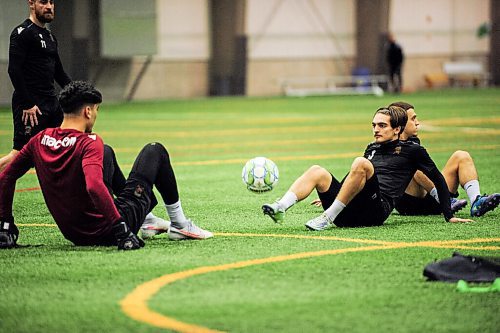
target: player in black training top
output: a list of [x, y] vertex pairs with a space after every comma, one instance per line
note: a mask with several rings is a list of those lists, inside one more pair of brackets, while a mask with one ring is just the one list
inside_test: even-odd
[[13, 159], [30, 138], [43, 129], [50, 127], [57, 127], [62, 123], [63, 114], [57, 99], [54, 80], [62, 87], [72, 81], [64, 70], [58, 52], [57, 38], [44, 26], [54, 19], [54, 0], [29, 0], [30, 17], [14, 29], [10, 36], [8, 72], [14, 87], [14, 92], [12, 98], [12, 105], [14, 129], [13, 150], [7, 155], [0, 159], [0, 172]]
[[[465, 190], [471, 206], [470, 211], [471, 216], [479, 217], [496, 208], [500, 202], [500, 193], [495, 193], [488, 195], [481, 195], [478, 173], [472, 157], [467, 151], [457, 150], [450, 157], [442, 170], [451, 197], [450, 206], [453, 213], [457, 212], [467, 205], [467, 200], [463, 199], [457, 199], [459, 186]], [[436, 189], [431, 181], [419, 171], [417, 171], [401, 198], [397, 202], [395, 208], [401, 215], [430, 215], [441, 214], [441, 208]], [[408, 120], [404, 130], [401, 136], [401, 140], [406, 140], [413, 141], [419, 144], [418, 131], [419, 123], [414, 106], [408, 103], [399, 101], [390, 105], [401, 107], [407, 112]]]
[[313, 166], [294, 182], [286, 194], [279, 200], [272, 204], [264, 204], [262, 207], [264, 214], [268, 215], [276, 222], [282, 222], [286, 210], [297, 202], [306, 198], [315, 189], [319, 193], [320, 203], [325, 210], [323, 214], [307, 222], [306, 227], [310, 230], [318, 231], [326, 229], [333, 224], [340, 227], [381, 226], [394, 208], [396, 200], [401, 196], [417, 169], [420, 170], [432, 180], [436, 186], [440, 200], [443, 214], [446, 220], [452, 222], [467, 222], [472, 220], [455, 218], [451, 212], [449, 202], [449, 194], [443, 177], [423, 147], [416, 143], [399, 141], [399, 136], [403, 130], [407, 121], [407, 115], [403, 108], [393, 106], [378, 109], [374, 116], [372, 124], [375, 141], [366, 148], [364, 156], [356, 158], [352, 164], [351, 169], [344, 179], [340, 182], [327, 170], [319, 166]]

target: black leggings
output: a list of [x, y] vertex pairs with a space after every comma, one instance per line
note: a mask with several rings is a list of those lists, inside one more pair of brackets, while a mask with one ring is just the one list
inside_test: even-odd
[[[112, 195], [116, 196], [115, 203], [120, 213], [132, 230], [137, 233], [144, 219], [145, 215], [155, 207], [158, 202], [152, 190], [153, 184], [157, 188], [165, 204], [172, 204], [178, 201], [179, 197], [175, 175], [170, 162], [169, 154], [163, 145], [159, 143], [150, 143], [143, 148], [137, 157], [127, 180], [125, 178], [117, 162], [115, 154], [112, 148], [106, 144], [104, 147], [103, 174], [104, 182], [109, 191]], [[144, 196], [138, 196], [136, 192], [138, 184], [144, 187]]]
[[165, 147], [159, 143], [150, 143], [143, 148], [136, 159], [130, 173], [129, 178], [136, 177], [148, 181], [151, 185], [155, 185], [160, 193], [165, 204], [173, 204], [179, 200], [179, 195], [175, 175], [171, 164], [169, 155]]

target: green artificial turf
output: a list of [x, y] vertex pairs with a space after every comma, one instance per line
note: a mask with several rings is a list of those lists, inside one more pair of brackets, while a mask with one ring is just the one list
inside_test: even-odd
[[[15, 194], [14, 214], [20, 229], [19, 243], [28, 247], [0, 251], [0, 332], [159, 332], [162, 328], [133, 319], [121, 309], [120, 302], [138, 286], [165, 275], [210, 266], [216, 271], [185, 278], [161, 287], [146, 303], [149, 309], [165, 317], [214, 330], [242, 332], [499, 332], [500, 293], [469, 294], [457, 292], [455, 284], [426, 281], [422, 274], [425, 264], [448, 257], [456, 250], [466, 254], [500, 256], [500, 208], [469, 224], [448, 224], [441, 216], [403, 217], [394, 212], [382, 227], [346, 229], [335, 228], [319, 233], [306, 232], [304, 223], [321, 212], [309, 204], [316, 194], [287, 211], [284, 225], [276, 225], [261, 213], [260, 206], [281, 196], [296, 178], [312, 164], [323, 165], [340, 179], [347, 172], [354, 157], [362, 155], [365, 147], [372, 139], [371, 120], [376, 108], [397, 100], [405, 100], [415, 105], [421, 124], [420, 138], [440, 169], [453, 151], [460, 149], [470, 151], [479, 172], [482, 193], [500, 192], [500, 89], [434, 91], [377, 98], [372, 96], [340, 96], [309, 98], [230, 98], [102, 104], [95, 129], [115, 149], [119, 163], [127, 174], [141, 146], [152, 141], [162, 142], [170, 152], [185, 213], [199, 225], [216, 233], [215, 238], [204, 241], [171, 242], [163, 234], [150, 241], [140, 251], [124, 252], [104, 247], [75, 247], [58, 232], [38, 190], [19, 191]], [[246, 160], [264, 155], [277, 163], [280, 173], [279, 183], [272, 192], [257, 195], [247, 191], [241, 180], [241, 170]], [[0, 151], [3, 155], [11, 149], [12, 127], [10, 110], [3, 108], [0, 112]], [[225, 264], [282, 256], [283, 261], [254, 263], [242, 268], [222, 270]], [[17, 182], [17, 190], [38, 188], [35, 174], [29, 173]], [[477, 243], [456, 243], [448, 248], [439, 247], [442, 241], [480, 239], [496, 239]], [[380, 248], [380, 241], [391, 242], [400, 248]], [[165, 208], [158, 206], [153, 212], [166, 219]], [[435, 242], [419, 247], [411, 244], [424, 241]], [[469, 205], [457, 216], [468, 217]], [[303, 254], [304, 258], [294, 259], [293, 254]], [[332, 249], [323, 256], [317, 252]], [[316, 239], [308, 236], [331, 236]], [[460, 198], [467, 197], [460, 189]]]

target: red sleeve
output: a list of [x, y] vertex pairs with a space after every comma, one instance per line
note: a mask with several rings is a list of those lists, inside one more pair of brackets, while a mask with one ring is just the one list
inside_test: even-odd
[[8, 221], [12, 219], [12, 208], [15, 189], [17, 179], [21, 178], [33, 165], [33, 162], [31, 156], [31, 145], [28, 143], [5, 169], [0, 174], [0, 219], [4, 221]]
[[83, 170], [85, 178], [87, 190], [96, 208], [100, 212], [105, 216], [106, 220], [113, 221], [111, 222], [115, 223], [122, 218], [121, 217], [109, 192], [104, 183], [102, 173], [102, 168], [94, 164], [90, 164], [85, 166], [84, 166]]
[[105, 219], [114, 223], [121, 219], [121, 217], [115, 205], [112, 197], [104, 183], [103, 176], [103, 157], [104, 151], [102, 139], [97, 136], [95, 140], [89, 141], [89, 144], [85, 147], [82, 159], [82, 167], [85, 179], [86, 187], [88, 193], [96, 209], [104, 215]]

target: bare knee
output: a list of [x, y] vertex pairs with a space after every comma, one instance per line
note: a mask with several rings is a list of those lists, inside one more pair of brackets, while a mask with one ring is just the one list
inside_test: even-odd
[[450, 159], [455, 161], [458, 163], [464, 161], [468, 161], [472, 160], [472, 158], [470, 154], [466, 151], [458, 150], [459, 151], [455, 151], [451, 156]]
[[367, 159], [363, 157], [357, 157], [353, 162], [351, 166], [351, 173], [365, 174], [367, 179], [372, 177], [371, 176], [375, 173], [374, 172], [373, 164]]
[[312, 183], [315, 188], [321, 192], [327, 191], [332, 181], [332, 176], [330, 172], [324, 168], [318, 165], [313, 165], [304, 173], [303, 178]]
[[330, 172], [324, 168], [318, 165], [312, 165], [306, 172], [306, 174], [316, 179], [320, 179], [325, 177], [327, 174], [329, 177], [330, 173]]

